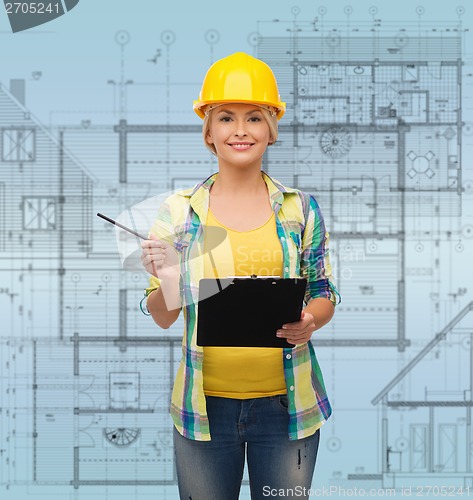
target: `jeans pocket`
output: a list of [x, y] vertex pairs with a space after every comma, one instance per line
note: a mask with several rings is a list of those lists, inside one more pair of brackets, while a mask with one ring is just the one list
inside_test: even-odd
[[286, 410], [288, 409], [288, 397], [286, 394], [282, 394], [278, 396], [278, 401], [280, 406]]

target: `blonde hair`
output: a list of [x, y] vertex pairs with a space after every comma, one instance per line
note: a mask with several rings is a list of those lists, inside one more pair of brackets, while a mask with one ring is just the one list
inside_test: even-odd
[[[276, 114], [271, 112], [267, 107], [260, 106], [262, 114], [264, 118], [268, 125], [270, 133], [270, 141], [267, 145], [273, 145], [277, 141], [278, 135], [278, 120]], [[205, 146], [216, 156], [217, 156], [216, 150], [214, 144], [209, 144], [206, 139], [210, 128], [211, 119], [212, 111], [212, 107], [209, 111], [205, 112], [205, 116], [203, 122], [202, 133], [204, 141]]]

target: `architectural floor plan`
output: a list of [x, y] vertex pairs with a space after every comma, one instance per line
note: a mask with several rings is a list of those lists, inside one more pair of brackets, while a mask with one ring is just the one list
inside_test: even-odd
[[[473, 489], [471, 411], [473, 404], [473, 306], [471, 257], [473, 253], [473, 125], [471, 37], [462, 6], [445, 13], [442, 21], [426, 19], [424, 7], [412, 8], [412, 19], [396, 22], [383, 19], [381, 6], [367, 5], [363, 21], [354, 21], [350, 5], [335, 16], [326, 8], [283, 7], [276, 16], [255, 19], [238, 43], [272, 67], [288, 110], [280, 124], [278, 142], [265, 154], [263, 169], [282, 183], [315, 194], [329, 230], [334, 280], [343, 299], [332, 322], [313, 337], [335, 413], [324, 428], [314, 483], [347, 488], [402, 488], [430, 484]], [[185, 83], [173, 80], [171, 69], [174, 32], [164, 26], [155, 53], [146, 64], [160, 67], [159, 114], [134, 112], [147, 106], [154, 87], [140, 99], [139, 78], [126, 66], [134, 32], [116, 29], [111, 50], [121, 76], [113, 82], [114, 101], [108, 116], [75, 110], [72, 95], [70, 108], [39, 118], [28, 92], [33, 83], [22, 78], [0, 78], [0, 347], [0, 498], [178, 498], [169, 410], [171, 388], [181, 355], [182, 315], [170, 330], [162, 331], [139, 308], [148, 277], [137, 261], [123, 268], [114, 227], [95, 216], [98, 211], [115, 218], [156, 195], [191, 186], [217, 170], [216, 161], [203, 146], [200, 123], [180, 118]], [[204, 34], [208, 50], [200, 66], [228, 54], [219, 29]], [[148, 233], [154, 207], [133, 222], [137, 231]]]

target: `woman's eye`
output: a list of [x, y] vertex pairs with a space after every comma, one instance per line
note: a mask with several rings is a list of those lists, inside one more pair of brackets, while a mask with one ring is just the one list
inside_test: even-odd
[[[219, 118], [219, 121], [224, 122], [228, 122], [232, 121], [232, 117], [228, 116], [224, 116]], [[248, 120], [250, 122], [260, 122], [261, 120], [261, 118], [257, 116], [252, 116], [254, 117], [249, 117]]]

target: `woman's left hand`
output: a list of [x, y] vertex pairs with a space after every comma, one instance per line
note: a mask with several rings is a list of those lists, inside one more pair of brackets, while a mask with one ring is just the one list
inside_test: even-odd
[[302, 311], [300, 320], [296, 322], [284, 324], [282, 329], [277, 330], [276, 336], [280, 338], [285, 338], [287, 342], [295, 345], [304, 343], [310, 340], [311, 337], [316, 328], [313, 314]]

